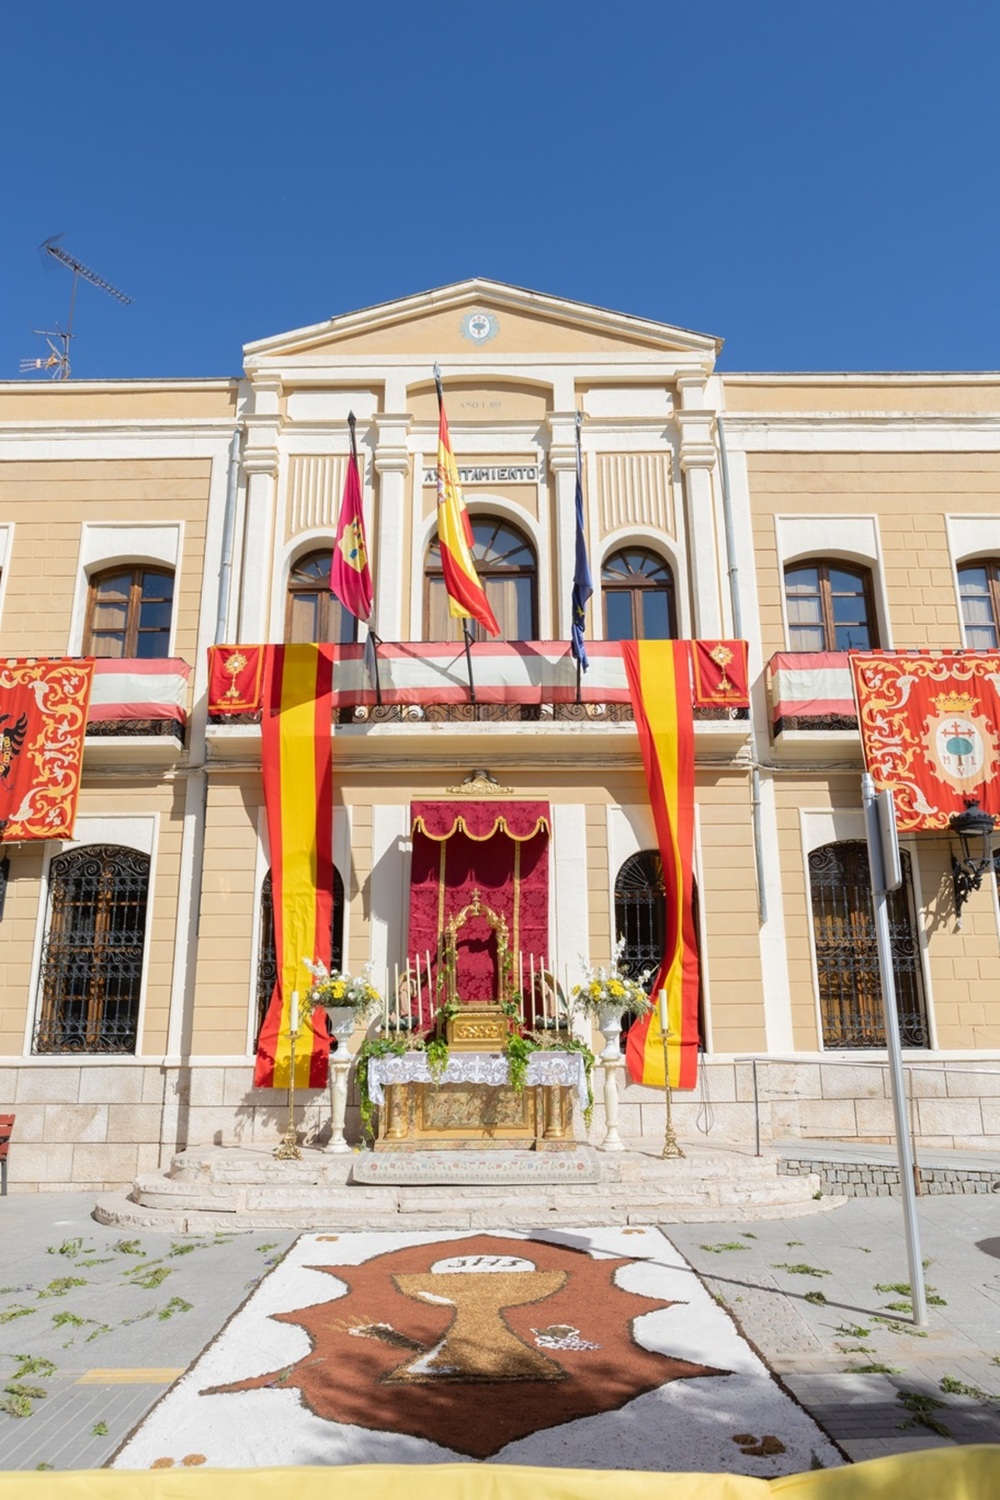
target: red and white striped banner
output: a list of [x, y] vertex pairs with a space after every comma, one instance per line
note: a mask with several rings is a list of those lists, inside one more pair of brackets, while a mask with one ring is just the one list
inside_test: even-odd
[[824, 716], [856, 717], [856, 709], [848, 654], [844, 652], [830, 653], [776, 653], [769, 662], [773, 721], [793, 717], [814, 718]]
[[173, 719], [183, 724], [187, 717], [187, 694], [191, 667], [181, 659], [97, 659], [94, 663], [94, 676], [87, 722], [145, 719]]

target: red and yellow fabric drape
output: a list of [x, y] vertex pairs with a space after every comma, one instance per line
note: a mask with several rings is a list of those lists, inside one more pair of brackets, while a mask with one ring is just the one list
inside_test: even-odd
[[634, 1082], [663, 1086], [665, 1081], [659, 998], [661, 988], [667, 991], [669, 1039], [669, 1081], [673, 1087], [694, 1088], [697, 1074], [699, 970], [692, 899], [694, 827], [694, 739], [687, 641], [635, 641], [622, 644], [662, 865], [666, 914], [665, 956], [650, 993], [656, 1008], [629, 1029], [625, 1058]]
[[[263, 782], [271, 863], [277, 979], [258, 1043], [254, 1087], [286, 1087], [290, 1079], [289, 1017], [293, 990], [305, 991], [311, 982], [303, 958], [330, 963], [333, 886], [332, 829], [332, 649], [326, 644], [267, 645], [264, 649], [262, 740]], [[296, 1043], [295, 1082], [299, 1088], [320, 1088], [326, 1084], [329, 1044], [324, 1015], [320, 1009], [307, 1020]]]

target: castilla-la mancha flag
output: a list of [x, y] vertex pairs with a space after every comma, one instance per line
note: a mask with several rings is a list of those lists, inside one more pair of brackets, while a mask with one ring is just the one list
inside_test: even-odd
[[473, 535], [452, 450], [440, 378], [436, 375], [439, 410], [439, 434], [437, 456], [437, 488], [438, 536], [444, 581], [449, 600], [449, 613], [453, 618], [474, 619], [492, 635], [499, 636], [500, 630], [475, 568], [471, 553]]
[[663, 1087], [665, 1075], [659, 1004], [660, 990], [667, 991], [669, 1081], [672, 1087], [694, 1089], [697, 1075], [699, 971], [693, 904], [694, 795], [694, 738], [688, 642], [654, 640], [621, 642], [662, 865], [666, 937], [663, 961], [649, 994], [655, 1008], [629, 1028], [625, 1058], [632, 1081]]
[[[309, 989], [310, 977], [303, 959], [330, 965], [333, 888], [332, 825], [332, 700], [333, 648], [326, 644], [265, 645], [262, 726], [262, 771], [271, 865], [277, 983], [260, 1032], [254, 1078], [255, 1088], [287, 1087], [290, 1079], [290, 1021], [292, 993]], [[321, 1088], [326, 1084], [329, 1043], [323, 1010], [315, 1010], [303, 1024], [295, 1047], [295, 1081], [298, 1088]]]
[[946, 829], [953, 814], [963, 812], [970, 801], [976, 800], [985, 812], [1000, 816], [1000, 654], [996, 651], [915, 651], [849, 653], [866, 766], [879, 790], [892, 789], [899, 832]]
[[352, 451], [347, 460], [344, 490], [332, 558], [330, 588], [345, 608], [362, 621], [367, 621], [371, 615], [373, 604], [373, 589], [367, 549], [357, 455]]

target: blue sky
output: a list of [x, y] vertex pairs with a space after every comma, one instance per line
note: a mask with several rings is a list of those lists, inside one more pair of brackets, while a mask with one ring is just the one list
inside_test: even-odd
[[127, 309], [87, 285], [78, 294], [73, 372], [78, 378], [236, 374], [244, 342], [471, 275], [483, 275], [723, 336], [723, 369], [998, 369], [1000, 362], [997, 282], [1000, 6], [975, 1], [865, 0], [737, 3], [529, 0], [356, 4], [314, 0], [174, 1], [169, 5], [49, 0], [6, 8], [0, 67], [5, 212], [0, 217], [0, 379], [16, 377], [20, 358], [43, 351], [31, 329], [66, 319], [70, 274], [43, 268], [36, 246], [63, 230], [67, 249], [136, 299]]

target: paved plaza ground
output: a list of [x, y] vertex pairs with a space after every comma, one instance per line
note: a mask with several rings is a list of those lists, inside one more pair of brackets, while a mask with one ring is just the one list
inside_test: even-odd
[[[802, 1467], [948, 1443], [1000, 1442], [1000, 1199], [987, 1195], [922, 1198], [919, 1215], [932, 1302], [927, 1335], [918, 1338], [906, 1319], [906, 1260], [898, 1199], [856, 1199], [831, 1212], [778, 1220], [559, 1233], [548, 1227], [536, 1236], [425, 1234], [309, 1236], [279, 1231], [211, 1235], [123, 1234], [92, 1222], [90, 1195], [13, 1194], [0, 1200], [0, 1467], [22, 1469], [210, 1461], [260, 1464], [246, 1412], [290, 1413], [308, 1447], [285, 1462], [468, 1461], [471, 1438], [457, 1454], [405, 1415], [408, 1384], [445, 1357], [431, 1312], [471, 1257], [539, 1277], [538, 1308], [502, 1357], [515, 1362], [499, 1376], [532, 1376], [517, 1360], [560, 1366], [562, 1383], [604, 1346], [609, 1379], [623, 1367], [605, 1311], [620, 1300], [622, 1327], [643, 1327], [630, 1352], [634, 1397], [602, 1401], [599, 1380], [576, 1406], [550, 1402], [545, 1431], [524, 1429], [513, 1397], [506, 1418], [514, 1446], [483, 1460], [610, 1466], [715, 1468], [732, 1448], [726, 1467], [757, 1475], [781, 1471], [770, 1436]], [[321, 1302], [359, 1370], [377, 1365], [379, 1389], [400, 1386], [360, 1444], [351, 1440], [350, 1380], [316, 1385], [343, 1364], [308, 1324], [307, 1309]], [[573, 1257], [602, 1283], [567, 1313], [556, 1298]], [[662, 1452], [631, 1442], [643, 1430], [692, 1430], [696, 1418], [702, 1437]], [[417, 1322], [400, 1317], [405, 1289]]]

